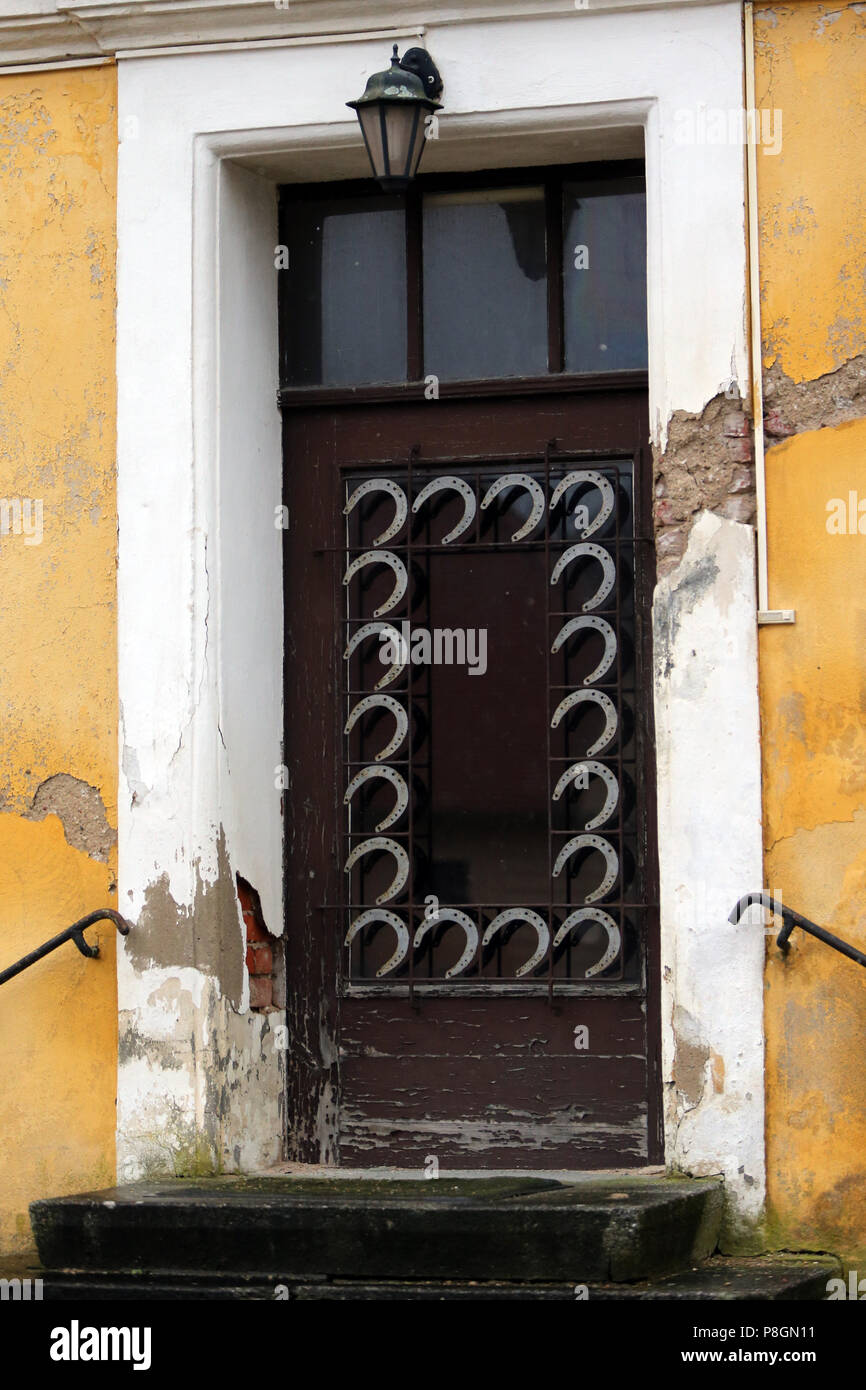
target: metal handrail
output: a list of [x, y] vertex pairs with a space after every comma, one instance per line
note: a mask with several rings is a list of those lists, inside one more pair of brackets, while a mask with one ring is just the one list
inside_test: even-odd
[[793, 910], [783, 905], [774, 895], [763, 892], [753, 892], [740, 898], [728, 919], [734, 925], [738, 924], [743, 913], [752, 905], [760, 905], [782, 916], [783, 926], [776, 939], [776, 943], [785, 955], [789, 949], [789, 939], [794, 929], [798, 927], [810, 935], [823, 942], [860, 965], [866, 967], [866, 955], [848, 943]]
[[111, 920], [121, 934], [126, 935], [130, 932], [130, 925], [118, 912], [106, 908], [91, 913], [73, 924], [28, 954], [0, 973], [0, 985], [11, 979], [36, 962], [60, 947], [68, 940], [72, 940], [83, 956], [93, 959], [99, 955], [99, 945], [89, 945], [82, 934], [87, 927], [100, 920]]

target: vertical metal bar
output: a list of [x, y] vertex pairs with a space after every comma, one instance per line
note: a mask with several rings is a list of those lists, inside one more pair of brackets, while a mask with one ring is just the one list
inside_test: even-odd
[[554, 934], [553, 901], [553, 838], [552, 765], [551, 696], [550, 666], [552, 658], [550, 650], [551, 629], [550, 624], [551, 607], [550, 584], [550, 521], [551, 517], [550, 500], [550, 453], [556, 446], [556, 440], [550, 440], [546, 443], [544, 456], [546, 505], [545, 510], [544, 540], [545, 572], [544, 576], [545, 592], [545, 712], [547, 763], [548, 881], [547, 915], [551, 941], [548, 951], [547, 994], [548, 1007], [553, 1005], [553, 962], [554, 954], [552, 944]]
[[[618, 802], [618, 845], [620, 868], [620, 886], [619, 897], [621, 901], [626, 900], [625, 865], [624, 788], [623, 693], [622, 653], [623, 631], [622, 608], [622, 529], [621, 498], [622, 490], [620, 468], [615, 462], [614, 469], [615, 506], [614, 512], [615, 526], [614, 534], [615, 548], [615, 623], [617, 656], [616, 667], [617, 743], [617, 759], [619, 791]], [[625, 909], [621, 906], [618, 910], [620, 933], [620, 976], [623, 972], [625, 951]], [[634, 521], [634, 481], [632, 480], [631, 516]]]
[[[415, 915], [414, 908], [415, 889], [414, 796], [413, 752], [412, 684], [413, 680], [411, 659], [407, 663], [406, 701], [408, 721], [407, 750], [407, 784], [409, 792], [408, 811], [408, 834], [409, 878], [408, 917], [410, 942], [408, 996], [409, 1008], [413, 1010], [417, 1007], [414, 986], [414, 954]], [[409, 450], [407, 465], [407, 488], [408, 508], [406, 540], [406, 565], [409, 582], [407, 587], [410, 643], [407, 657], [411, 658], [411, 627], [413, 463], [420, 450], [419, 445], [412, 445]]]

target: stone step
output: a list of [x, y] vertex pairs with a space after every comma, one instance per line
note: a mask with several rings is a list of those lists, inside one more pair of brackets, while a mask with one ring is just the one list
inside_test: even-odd
[[723, 1202], [721, 1182], [639, 1175], [587, 1176], [568, 1180], [540, 1177], [443, 1178], [432, 1180], [272, 1177], [141, 1182], [102, 1191], [34, 1202], [30, 1212], [40, 1259], [46, 1270], [135, 1275], [150, 1272], [194, 1273], [259, 1275], [313, 1289], [316, 1279], [361, 1281], [371, 1287], [399, 1280], [540, 1283], [564, 1286], [645, 1280], [688, 1269], [706, 1259], [716, 1248]]
[[826, 1299], [828, 1281], [840, 1274], [840, 1262], [831, 1257], [794, 1257], [786, 1255], [741, 1259], [715, 1257], [685, 1272], [633, 1283], [592, 1283], [584, 1288], [565, 1283], [546, 1282], [530, 1283], [440, 1280], [299, 1280], [291, 1276], [233, 1273], [155, 1271], [139, 1275], [94, 1271], [27, 1271], [28, 1276], [43, 1278], [43, 1298], [48, 1301], [273, 1301], [278, 1298], [293, 1301], [576, 1301], [603, 1302], [624, 1300], [663, 1301], [820, 1301]]

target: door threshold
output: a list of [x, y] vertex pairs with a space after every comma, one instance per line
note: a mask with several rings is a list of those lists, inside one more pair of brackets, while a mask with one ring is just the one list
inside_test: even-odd
[[[539, 1178], [575, 1183], [583, 1181], [592, 1182], [613, 1179], [658, 1178], [667, 1175], [664, 1165], [652, 1165], [624, 1168], [590, 1169], [533, 1169], [448, 1168], [443, 1165], [438, 1168], [438, 1177], [469, 1180], [510, 1178], [514, 1179]], [[341, 1167], [293, 1162], [286, 1162], [259, 1169], [251, 1170], [248, 1176], [261, 1177], [296, 1177], [306, 1179], [329, 1179], [399, 1181], [416, 1181], [426, 1175], [424, 1168], [372, 1167]]]

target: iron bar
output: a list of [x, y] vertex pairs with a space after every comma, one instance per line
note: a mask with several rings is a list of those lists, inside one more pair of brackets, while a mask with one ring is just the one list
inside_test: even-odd
[[82, 934], [86, 928], [100, 920], [111, 920], [123, 936], [130, 932], [130, 924], [117, 912], [111, 909], [101, 909], [89, 914], [53, 937], [0, 973], [0, 984], [5, 983], [70, 940], [72, 940], [81, 954], [89, 959], [99, 957], [99, 945], [89, 945]]
[[738, 924], [744, 912], [754, 905], [760, 905], [782, 916], [783, 926], [776, 939], [776, 944], [785, 955], [789, 949], [789, 939], [794, 929], [798, 928], [826, 944], [860, 965], [866, 967], [866, 955], [848, 943], [781, 903], [771, 894], [762, 892], [748, 893], [739, 899], [728, 920], [734, 925]]

